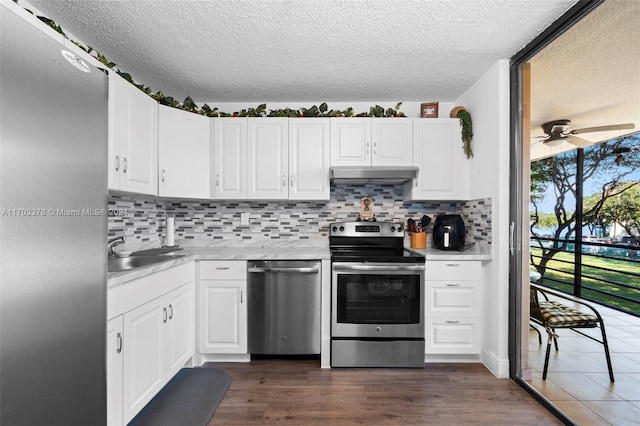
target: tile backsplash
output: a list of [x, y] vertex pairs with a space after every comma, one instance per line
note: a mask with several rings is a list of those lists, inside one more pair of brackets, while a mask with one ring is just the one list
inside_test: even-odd
[[[129, 249], [156, 247], [164, 244], [165, 232], [165, 220], [167, 216], [175, 216], [175, 243], [182, 246], [236, 246], [240, 245], [273, 246], [284, 243], [311, 246], [324, 246], [328, 244], [329, 223], [356, 220], [360, 209], [360, 201], [364, 196], [372, 199], [374, 213], [379, 221], [400, 221], [405, 223], [408, 218], [418, 219], [425, 214], [433, 218], [439, 214], [457, 213], [462, 215], [467, 225], [467, 239], [491, 243], [491, 199], [485, 199], [462, 202], [402, 202], [402, 185], [332, 185], [330, 201], [245, 201], [187, 200], [167, 199], [131, 194], [110, 194], [109, 199], [109, 208], [119, 214], [109, 217], [109, 237], [124, 236], [126, 241], [125, 247]], [[249, 213], [249, 225], [241, 225], [241, 213]]]

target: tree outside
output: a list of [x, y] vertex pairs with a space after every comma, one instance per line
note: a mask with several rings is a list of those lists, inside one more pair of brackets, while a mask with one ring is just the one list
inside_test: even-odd
[[[596, 243], [589, 247], [596, 251], [619, 242], [624, 235], [623, 243], [632, 246], [634, 241], [640, 241], [640, 134], [634, 134], [622, 138], [584, 148], [581, 153], [578, 149], [531, 163], [531, 220], [530, 224], [531, 240], [531, 265], [544, 276], [565, 275], [573, 281], [573, 269], [581, 257], [574, 253], [577, 233], [585, 242]], [[636, 263], [632, 271], [640, 278]], [[640, 252], [636, 250], [630, 252], [634, 255]]]

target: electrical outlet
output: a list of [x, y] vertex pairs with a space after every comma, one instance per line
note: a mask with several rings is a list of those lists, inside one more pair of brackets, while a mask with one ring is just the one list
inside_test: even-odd
[[241, 225], [244, 226], [248, 226], [249, 224], [249, 214], [248, 212], [245, 212], [241, 213]]

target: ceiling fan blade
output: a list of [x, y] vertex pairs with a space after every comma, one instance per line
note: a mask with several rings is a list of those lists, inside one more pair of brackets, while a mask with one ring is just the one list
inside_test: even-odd
[[591, 127], [587, 128], [577, 129], [569, 131], [568, 134], [572, 135], [591, 132], [596, 132], [616, 130], [621, 130], [634, 129], [634, 123], [626, 123], [624, 124], [608, 125]]
[[568, 141], [568, 142], [580, 148], [588, 147], [589, 146], [593, 145], [593, 142], [587, 140], [576, 136], [570, 135], [569, 134]]

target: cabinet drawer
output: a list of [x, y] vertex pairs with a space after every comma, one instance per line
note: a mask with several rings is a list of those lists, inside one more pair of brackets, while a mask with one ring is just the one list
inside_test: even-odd
[[232, 261], [226, 260], [224, 261], [200, 261], [200, 279], [234, 279], [245, 280], [247, 276], [247, 261]]
[[468, 318], [453, 317], [449, 318], [426, 318], [425, 352], [428, 354], [473, 354], [480, 353], [480, 334], [479, 319], [475, 318]]
[[479, 280], [481, 271], [481, 261], [426, 261], [426, 272], [425, 276], [427, 281], [436, 280]]
[[468, 317], [471, 316], [479, 316], [481, 302], [480, 283], [477, 281], [459, 281], [447, 280], [445, 281], [427, 281], [426, 288], [426, 299], [425, 308], [426, 316], [451, 316], [451, 315]]

